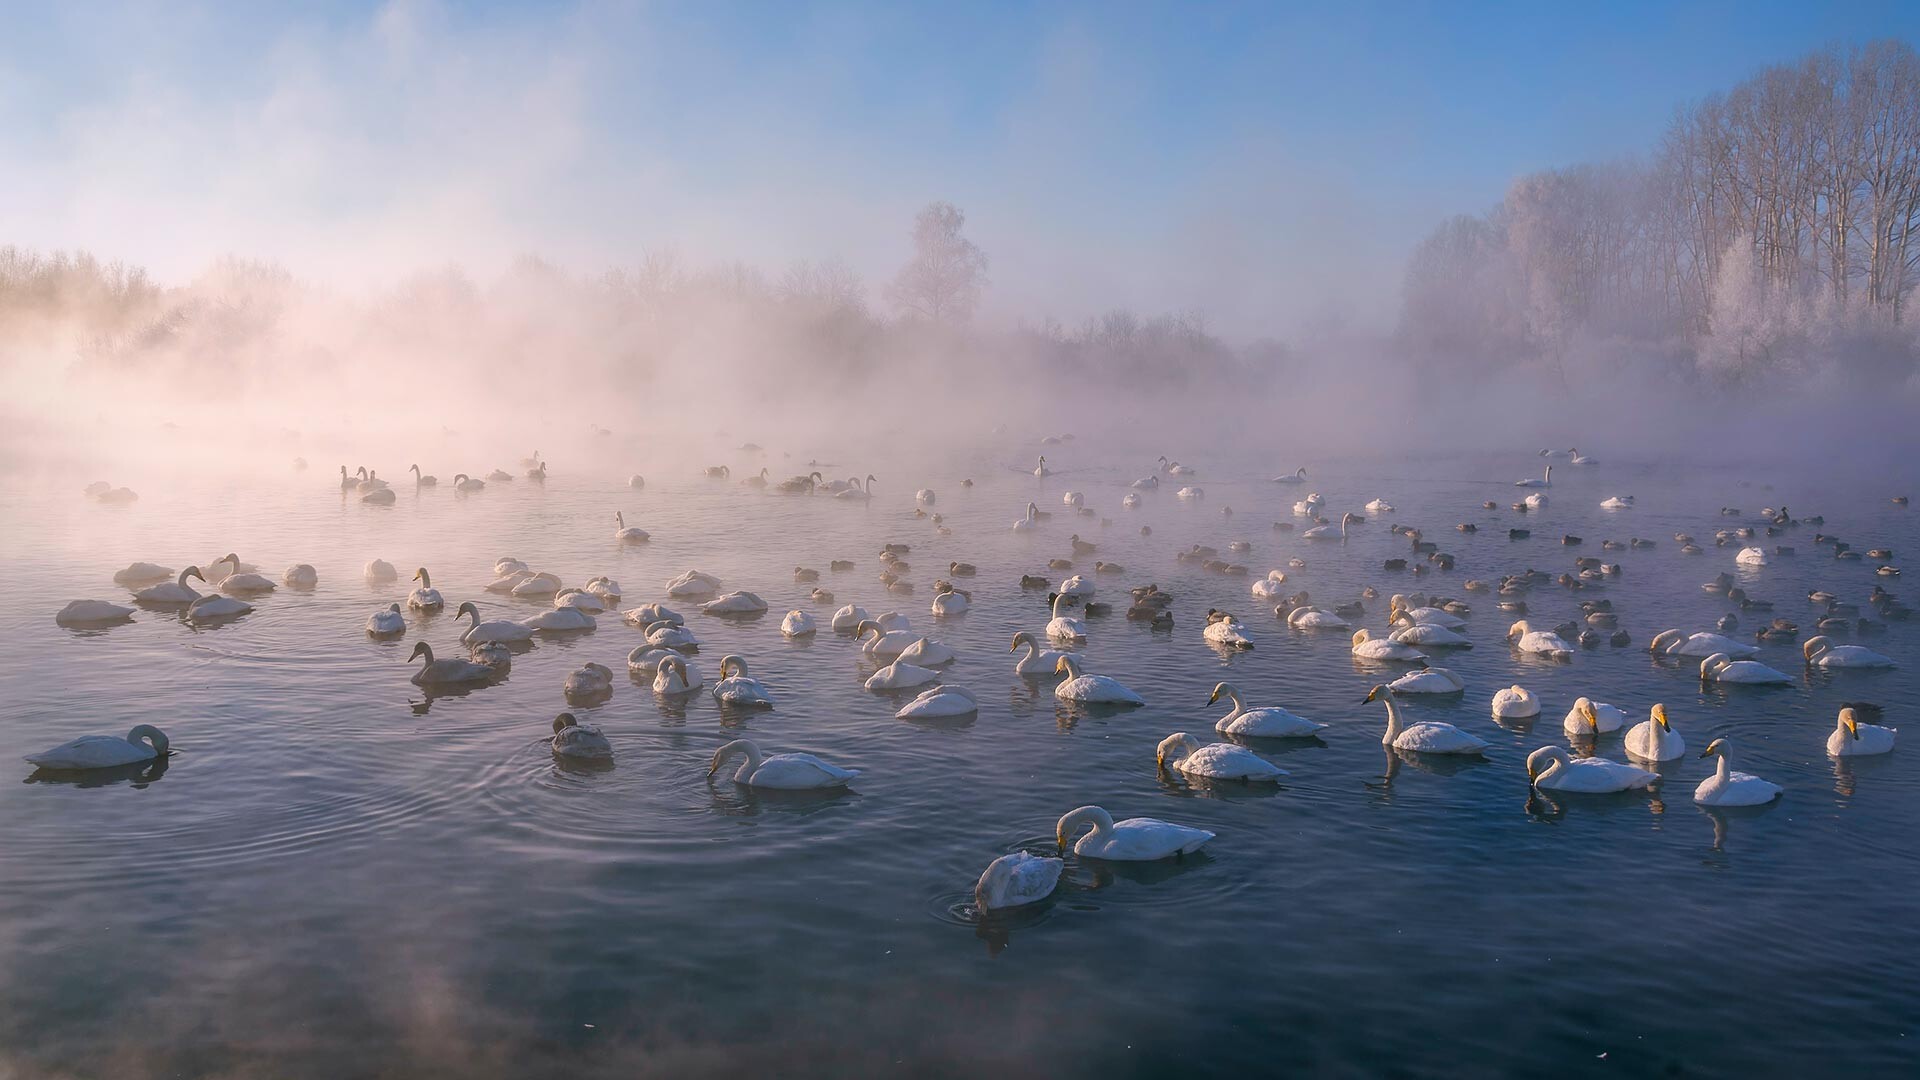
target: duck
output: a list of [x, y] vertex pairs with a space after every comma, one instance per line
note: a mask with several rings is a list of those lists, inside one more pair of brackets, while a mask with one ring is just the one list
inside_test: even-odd
[[557, 716], [552, 723], [551, 751], [557, 756], [588, 760], [606, 760], [612, 757], [611, 745], [602, 732], [595, 726], [581, 724], [572, 714], [563, 712]]
[[1390, 638], [1375, 638], [1367, 628], [1361, 628], [1355, 632], [1351, 640], [1351, 650], [1354, 656], [1370, 660], [1412, 662], [1424, 663], [1428, 658], [1412, 645], [1396, 641]]
[[[662, 655], [654, 660], [655, 677], [651, 685], [654, 693], [664, 695], [675, 695], [691, 692], [704, 686], [703, 672], [680, 655]], [[633, 664], [630, 656], [630, 670]]]
[[1056, 890], [1064, 865], [1064, 859], [1037, 856], [1021, 851], [1004, 855], [994, 860], [981, 875], [975, 887], [975, 903], [983, 912], [1026, 906], [1046, 900]]
[[650, 534], [646, 531], [637, 527], [630, 527], [625, 525], [623, 511], [616, 511], [616, 530], [614, 534], [615, 539], [624, 542], [644, 542], [650, 540]]
[[1209, 705], [1215, 704], [1223, 694], [1231, 700], [1234, 708], [1215, 723], [1215, 730], [1223, 734], [1248, 737], [1277, 738], [1301, 738], [1312, 737], [1328, 726], [1299, 716], [1281, 707], [1246, 708], [1237, 689], [1231, 683], [1221, 682], [1216, 684], [1208, 701]]
[[1615, 705], [1593, 701], [1586, 696], [1579, 697], [1563, 719], [1563, 731], [1569, 735], [1591, 737], [1619, 730], [1625, 724], [1625, 713]]
[[831, 764], [813, 755], [804, 753], [784, 753], [765, 756], [753, 741], [739, 738], [725, 744], [716, 750], [708, 774], [714, 776], [726, 762], [739, 754], [747, 758], [733, 777], [735, 783], [753, 787], [780, 790], [816, 790], [843, 787], [859, 775], [858, 770], [849, 770]]
[[1653, 654], [1677, 657], [1704, 658], [1723, 653], [1732, 658], [1743, 659], [1758, 655], [1759, 648], [1713, 633], [1696, 633], [1688, 636], [1678, 629], [1670, 629], [1655, 636], [1648, 647]]
[[165, 757], [170, 753], [169, 738], [157, 727], [146, 723], [133, 726], [124, 737], [100, 735], [83, 736], [38, 753], [26, 755], [25, 760], [42, 769], [68, 771], [114, 768]]
[[1717, 653], [1701, 661], [1700, 674], [1702, 682], [1736, 683], [1754, 685], [1783, 685], [1792, 683], [1791, 678], [1763, 663], [1751, 660], [1733, 661], [1724, 653]]
[[1718, 757], [1716, 772], [1697, 786], [1693, 797], [1695, 802], [1705, 806], [1731, 807], [1763, 805], [1771, 802], [1784, 792], [1780, 786], [1750, 774], [1732, 771], [1730, 745], [1726, 737], [1714, 739], [1701, 754], [1701, 758]]
[[370, 636], [381, 637], [393, 636], [404, 633], [407, 628], [404, 616], [398, 603], [394, 603], [387, 609], [374, 612], [367, 620], [365, 626], [366, 631]]
[[1541, 711], [1538, 696], [1520, 685], [1516, 684], [1494, 693], [1491, 705], [1491, 717], [1496, 720], [1513, 720], [1537, 717]]
[[1897, 729], [1877, 725], [1860, 723], [1852, 706], [1839, 710], [1836, 726], [1826, 742], [1827, 753], [1834, 757], [1868, 756], [1891, 752], [1895, 746]]
[[712, 687], [712, 694], [716, 701], [723, 705], [739, 707], [774, 708], [774, 700], [762, 684], [749, 676], [745, 659], [736, 655], [729, 655], [722, 658], [720, 665], [720, 680]]
[[1815, 636], [1803, 644], [1803, 655], [1809, 665], [1827, 668], [1890, 668], [1895, 666], [1891, 658], [1862, 646], [1848, 645], [1835, 646], [1827, 636]]
[[1203, 630], [1203, 638], [1210, 644], [1238, 649], [1252, 649], [1254, 645], [1243, 624], [1232, 614], [1208, 609], [1207, 623]]
[[1570, 660], [1574, 650], [1571, 644], [1554, 632], [1533, 630], [1525, 619], [1512, 623], [1506, 638], [1522, 653], [1545, 656], [1559, 660]]
[[1018, 652], [1024, 644], [1028, 650], [1025, 656], [1016, 661], [1014, 668], [1016, 674], [1023, 676], [1050, 676], [1058, 673], [1058, 663], [1061, 657], [1076, 654], [1041, 648], [1035, 636], [1022, 630], [1013, 636], [1010, 652]]
[[897, 720], [951, 718], [973, 714], [978, 711], [978, 702], [973, 693], [959, 686], [943, 685], [930, 688], [920, 694], [894, 714]]
[[1663, 704], [1656, 703], [1650, 708], [1649, 719], [1638, 724], [1628, 731], [1624, 748], [1631, 759], [1658, 763], [1677, 760], [1685, 756], [1686, 746], [1684, 738], [1673, 730]]
[[426, 611], [438, 611], [444, 608], [444, 601], [439, 591], [431, 586], [430, 577], [425, 567], [419, 567], [412, 579], [421, 582], [420, 586], [412, 590], [407, 597], [407, 606], [412, 609]]
[[1063, 613], [1071, 602], [1071, 597], [1063, 593], [1055, 596], [1052, 605], [1052, 618], [1046, 628], [1046, 634], [1051, 639], [1068, 642], [1084, 641], [1088, 636], [1088, 630], [1085, 622], [1081, 619], [1069, 616]]
[[1523, 479], [1515, 482], [1514, 486], [1529, 488], [1543, 488], [1551, 486], [1551, 479], [1552, 467], [1549, 463], [1542, 478]]
[[1612, 793], [1649, 787], [1657, 778], [1657, 774], [1632, 765], [1599, 758], [1572, 758], [1564, 748], [1556, 746], [1542, 746], [1528, 755], [1526, 765], [1529, 781], [1535, 789], [1582, 793]]
[[1456, 674], [1445, 668], [1430, 667], [1404, 675], [1387, 685], [1395, 694], [1448, 694], [1464, 692], [1465, 684]]
[[1074, 843], [1072, 850], [1081, 857], [1117, 861], [1153, 861], [1194, 853], [1216, 836], [1213, 832], [1150, 818], [1130, 818], [1116, 822], [1106, 810], [1098, 806], [1090, 805], [1076, 808], [1060, 818], [1056, 828], [1057, 841], [1062, 851], [1083, 825], [1091, 829]]
[[[471, 619], [470, 627], [460, 637], [461, 644], [471, 646], [492, 642], [510, 642], [530, 640], [535, 630], [522, 622], [510, 620], [496, 620], [481, 622], [477, 605], [469, 601], [460, 604], [456, 611], [456, 619], [464, 615]], [[392, 610], [397, 611], [399, 606], [395, 604]]]
[[462, 659], [436, 659], [428, 642], [421, 641], [416, 643], [408, 662], [425, 657], [423, 667], [411, 677], [410, 681], [418, 686], [443, 685], [453, 685], [491, 680], [495, 671], [489, 666]]
[[907, 689], [925, 685], [938, 679], [940, 672], [896, 659], [867, 678], [864, 685], [867, 690], [886, 690]]
[[1113, 678], [1101, 675], [1089, 675], [1081, 673], [1079, 656], [1067, 652], [1056, 663], [1056, 671], [1068, 677], [1054, 688], [1055, 697], [1060, 700], [1073, 702], [1130, 705], [1144, 705], [1146, 700]]
[[252, 605], [234, 598], [217, 595], [205, 595], [192, 602], [186, 613], [187, 620], [191, 622], [204, 622], [236, 617], [250, 613], [253, 609]]
[[1295, 473], [1274, 477], [1271, 482], [1281, 484], [1304, 484], [1307, 479], [1307, 471], [1305, 467], [1299, 467]]
[[563, 694], [570, 699], [577, 698], [590, 698], [612, 691], [612, 671], [603, 665], [590, 662], [568, 674], [563, 683]]
[[1170, 766], [1189, 776], [1213, 780], [1274, 781], [1289, 774], [1248, 749], [1231, 743], [1202, 744], [1188, 732], [1174, 732], [1161, 741], [1156, 748], [1156, 766], [1164, 770]]
[[1387, 724], [1382, 744], [1394, 749], [1420, 753], [1458, 755], [1474, 755], [1483, 753], [1488, 743], [1449, 724], [1433, 721], [1424, 721], [1405, 726], [1390, 692], [1390, 685], [1375, 685], [1362, 703], [1383, 702], [1387, 712]]
[[782, 621], [780, 629], [783, 636], [792, 639], [814, 635], [818, 629], [812, 614], [796, 609], [788, 612]]
[[199, 566], [190, 566], [182, 570], [175, 581], [153, 585], [134, 593], [135, 602], [156, 605], [187, 605], [200, 598], [201, 594], [186, 584], [186, 578], [193, 577], [205, 581]]

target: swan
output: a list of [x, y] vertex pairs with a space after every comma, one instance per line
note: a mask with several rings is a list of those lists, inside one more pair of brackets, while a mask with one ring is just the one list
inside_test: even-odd
[[1808, 664], [1828, 668], [1890, 668], [1895, 666], [1890, 658], [1864, 647], [1852, 645], [1834, 646], [1827, 636], [1817, 636], [1808, 640], [1803, 647], [1803, 654]]
[[1364, 659], [1387, 661], [1418, 662], [1425, 663], [1427, 656], [1411, 645], [1399, 642], [1389, 638], [1374, 638], [1368, 629], [1362, 628], [1355, 632], [1351, 640], [1351, 650], [1354, 656]]
[[917, 504], [924, 506], [931, 506], [936, 504], [936, 494], [931, 488], [922, 488], [915, 491], [915, 500]]
[[391, 489], [387, 481], [379, 479], [374, 471], [366, 469], [366, 476], [360, 480], [355, 489], [364, 496], [376, 491]]
[[1286, 617], [1289, 628], [1303, 630], [1345, 630], [1350, 629], [1350, 624], [1334, 612], [1321, 608], [1302, 607], [1292, 611]]
[[1093, 598], [1096, 594], [1096, 584], [1082, 575], [1075, 574], [1062, 582], [1057, 594], [1082, 601]]
[[1717, 653], [1701, 661], [1700, 672], [1702, 682], [1715, 682], [1760, 685], [1784, 685], [1793, 682], [1790, 677], [1760, 662], [1751, 660], [1733, 661], [1724, 653]]
[[366, 564], [363, 570], [363, 577], [369, 582], [376, 583], [397, 580], [397, 570], [392, 564], [382, 559], [374, 559]]
[[1062, 500], [1064, 505], [1071, 509], [1078, 509], [1084, 506], [1084, 493], [1077, 491], [1068, 491], [1063, 493]]
[[170, 568], [147, 562], [134, 562], [124, 569], [116, 572], [112, 578], [113, 582], [125, 586], [129, 586], [159, 581], [174, 576], [174, 571]]
[[937, 671], [898, 659], [881, 668], [864, 682], [867, 690], [883, 690], [906, 689], [924, 685], [940, 678]]
[[1543, 488], [1551, 486], [1552, 465], [1548, 464], [1545, 469], [1545, 475], [1541, 478], [1525, 479], [1516, 481], [1514, 486], [1532, 488]]
[[487, 480], [493, 482], [510, 482], [515, 478], [505, 470], [496, 468], [488, 474]]
[[383, 637], [404, 633], [407, 627], [399, 604], [395, 603], [387, 609], [376, 612], [367, 619], [365, 626], [366, 631], [370, 636]]
[[1054, 694], [1059, 700], [1092, 703], [1144, 705], [1145, 700], [1116, 680], [1103, 675], [1086, 675], [1081, 673], [1077, 654], [1068, 653], [1061, 656], [1056, 663], [1056, 671], [1069, 677], [1055, 687]]
[[[856, 637], [861, 640], [863, 653], [881, 660], [891, 661], [897, 658], [920, 638], [910, 631], [900, 630], [885, 630], [874, 620], [865, 620], [856, 626]], [[874, 635], [871, 640], [866, 640], [869, 632]]]
[[818, 629], [812, 615], [804, 611], [796, 609], [788, 612], [783, 619], [780, 628], [782, 635], [790, 639], [814, 635]]
[[841, 500], [854, 501], [863, 501], [871, 499], [871, 487], [876, 479], [871, 473], [865, 477], [865, 486], [851, 486], [834, 494], [834, 498]]
[[998, 857], [984, 871], [976, 884], [975, 897], [977, 906], [984, 911], [1018, 907], [1040, 902], [1052, 894], [1057, 886], [1064, 864], [1063, 859], [1035, 856], [1023, 851]]
[[1202, 744], [1188, 732], [1176, 732], [1163, 739], [1156, 748], [1156, 765], [1163, 770], [1170, 766], [1189, 776], [1209, 779], [1254, 781], [1276, 781], [1281, 777], [1289, 774], [1248, 749], [1231, 743]]
[[185, 617], [192, 622], [210, 621], [240, 616], [253, 611], [252, 605], [234, 598], [216, 595], [206, 595], [193, 602], [189, 607]]
[[769, 483], [769, 469], [764, 466], [759, 474], [745, 478], [740, 483], [744, 486], [764, 489]]
[[1155, 490], [1159, 485], [1159, 480], [1157, 474], [1134, 480], [1129, 487], [1140, 490]]
[[1240, 649], [1250, 649], [1254, 647], [1254, 643], [1248, 635], [1245, 626], [1234, 616], [1225, 612], [1217, 612], [1209, 609], [1207, 624], [1203, 630], [1203, 639], [1211, 644]]
[[743, 753], [746, 759], [733, 778], [735, 783], [762, 788], [786, 790], [808, 790], [842, 787], [859, 775], [858, 770], [846, 770], [806, 753], [786, 753], [764, 756], [755, 743], [744, 738], [724, 744], [715, 753], [707, 776], [712, 777], [728, 759]]
[[576, 608], [567, 607], [553, 609], [522, 621], [522, 625], [534, 631], [555, 632], [567, 632], [591, 630], [596, 627], [596, 621], [593, 616]]
[[612, 758], [611, 744], [597, 727], [580, 724], [571, 713], [561, 713], [552, 722], [551, 750], [557, 756], [593, 760], [603, 760]]
[[1209, 706], [1216, 703], [1223, 694], [1233, 702], [1233, 709], [1215, 723], [1215, 730], [1223, 734], [1267, 738], [1295, 738], [1310, 737], [1329, 726], [1298, 716], [1281, 707], [1246, 708], [1233, 684], [1223, 682], [1216, 684], [1208, 701]]
[[639, 474], [633, 474], [628, 479], [627, 483], [630, 488], [636, 490], [644, 489], [645, 485], [645, 481], [643, 476]]
[[1171, 460], [1162, 455], [1157, 461], [1162, 471], [1168, 475], [1178, 476], [1195, 474], [1196, 470]]
[[1626, 719], [1625, 713], [1615, 705], [1593, 701], [1585, 696], [1579, 697], [1563, 719], [1563, 730], [1568, 735], [1592, 737], [1619, 730], [1624, 724]]
[[906, 631], [911, 629], [910, 619], [903, 614], [896, 611], [888, 611], [874, 617], [872, 621], [884, 631], [888, 632], [899, 631]]
[[[460, 604], [456, 611], [456, 619], [463, 614], [471, 619], [470, 627], [460, 636], [461, 643], [470, 646], [491, 642], [508, 642], [529, 640], [535, 630], [521, 622], [509, 620], [497, 620], [481, 622], [476, 604], [469, 601]], [[399, 607], [396, 603], [391, 610], [397, 612]]]
[[1862, 724], [1857, 721], [1854, 708], [1849, 707], [1840, 709], [1836, 726], [1827, 741], [1827, 753], [1833, 757], [1864, 756], [1888, 753], [1894, 749], [1898, 729], [1870, 724]]
[[871, 616], [865, 609], [857, 605], [849, 604], [838, 609], [831, 618], [830, 628], [837, 632], [856, 631], [862, 623], [870, 620]]
[[437, 486], [437, 478], [432, 475], [423, 474], [417, 464], [412, 464], [409, 470], [416, 475], [416, 487], [426, 487]]
[[551, 597], [557, 593], [563, 585], [558, 576], [548, 572], [536, 572], [523, 578], [507, 591], [512, 595], [518, 597], [529, 597], [538, 598]]
[[722, 588], [721, 580], [713, 576], [697, 570], [688, 570], [667, 582], [665, 587], [668, 595], [674, 598], [688, 598], [712, 595]]
[[1038, 460], [1038, 464], [1033, 471], [1033, 475], [1037, 477], [1043, 477], [1048, 475], [1053, 471], [1047, 468], [1045, 455], [1041, 455]]
[[397, 502], [397, 494], [390, 488], [383, 487], [362, 493], [360, 499], [361, 503], [376, 505], [390, 505]]
[[720, 465], [718, 466], [710, 466], [705, 468], [705, 475], [711, 479], [729, 479], [731, 474], [730, 467], [726, 465]]
[[1142, 503], [1140, 496], [1135, 493], [1129, 493], [1123, 497], [1121, 505], [1125, 509], [1137, 509]]
[[569, 698], [582, 697], [590, 698], [610, 691], [612, 687], [612, 671], [603, 665], [591, 662], [568, 674], [563, 683], [563, 694]]
[[412, 579], [421, 582], [419, 587], [412, 590], [407, 597], [407, 605], [410, 609], [426, 611], [440, 611], [444, 606], [444, 601], [439, 591], [431, 586], [430, 577], [426, 568], [419, 567]]
[[644, 530], [637, 527], [625, 526], [623, 512], [616, 510], [616, 531], [614, 535], [615, 539], [626, 542], [643, 542], [650, 539], [650, 534]]
[[956, 589], [949, 583], [942, 581], [936, 587], [936, 593], [932, 600], [930, 611], [934, 617], [943, 617], [963, 614], [970, 608], [970, 593]]
[[96, 735], [82, 736], [47, 750], [26, 756], [25, 760], [41, 768], [53, 770], [82, 770], [118, 767], [168, 756], [170, 743], [166, 735], [153, 725], [141, 724], [132, 727], [125, 737]]
[[1367, 503], [1364, 507], [1367, 511], [1377, 513], [1390, 512], [1394, 511], [1394, 507], [1383, 498], [1377, 498]]
[[1149, 818], [1131, 818], [1117, 822], [1101, 807], [1089, 805], [1077, 808], [1060, 818], [1056, 830], [1057, 841], [1062, 850], [1082, 825], [1092, 828], [1074, 844], [1073, 849], [1079, 856], [1114, 861], [1151, 861], [1188, 854], [1198, 850], [1215, 836], [1213, 832]]
[[[354, 489], [358, 483], [358, 478], [349, 473], [346, 467], [343, 463], [340, 467], [340, 489], [344, 492]], [[104, 491], [109, 486], [102, 483], [89, 486], [88, 492], [93, 494], [93, 487], [98, 486]]]
[[1051, 639], [1068, 642], [1084, 641], [1089, 634], [1084, 620], [1062, 614], [1066, 607], [1071, 601], [1071, 597], [1061, 594], [1055, 597], [1052, 606], [1053, 616], [1046, 629], [1047, 636]]
[[1432, 721], [1424, 721], [1404, 726], [1397, 705], [1389, 694], [1390, 686], [1375, 685], [1362, 704], [1378, 701], [1384, 702], [1387, 712], [1387, 724], [1382, 744], [1395, 749], [1423, 753], [1463, 755], [1481, 754], [1486, 748], [1487, 743], [1449, 724]]
[[1287, 580], [1286, 575], [1281, 571], [1276, 569], [1269, 571], [1266, 577], [1253, 582], [1250, 588], [1253, 599], [1268, 601], [1283, 599], [1285, 594], [1284, 587]]
[[604, 608], [616, 607], [622, 595], [622, 589], [617, 581], [603, 575], [589, 579], [583, 587], [584, 591], [600, 599]]
[[408, 662], [424, 657], [423, 667], [411, 677], [410, 681], [419, 686], [457, 684], [490, 680], [494, 675], [494, 670], [489, 666], [462, 659], [436, 659], [428, 642], [421, 641], [416, 643]]
[[900, 661], [927, 666], [936, 666], [951, 663], [957, 658], [957, 653], [950, 647], [943, 643], [922, 637], [910, 644], [896, 659]]
[[656, 623], [663, 623], [673, 626], [684, 626], [685, 620], [682, 615], [659, 603], [647, 603], [622, 613], [625, 619], [630, 624], [643, 629], [649, 628]]
[[683, 657], [674, 655], [659, 657], [655, 665], [655, 677], [652, 683], [652, 688], [656, 694], [671, 695], [687, 693], [700, 688], [704, 685], [704, 677], [697, 667], [688, 663]]
[[1568, 450], [1570, 464], [1580, 466], [1598, 464], [1597, 459], [1587, 456], [1582, 455], [1575, 449]]
[[1625, 741], [1626, 752], [1632, 759], [1657, 763], [1682, 759], [1686, 750], [1685, 739], [1678, 733], [1673, 731], [1663, 704], [1655, 704], [1650, 708], [1649, 719], [1638, 724], [1628, 731]]
[[524, 469], [531, 469], [540, 465], [541, 461], [541, 457], [540, 453], [537, 449], [530, 455], [519, 460], [519, 465]]
[[720, 680], [712, 688], [713, 697], [722, 705], [772, 708], [775, 701], [760, 682], [748, 676], [746, 661], [738, 655], [729, 655], [722, 658], [720, 665]]
[[135, 593], [134, 598], [137, 602], [158, 605], [177, 605], [190, 604], [202, 595], [185, 583], [189, 576], [205, 580], [198, 566], [190, 566], [181, 571], [176, 581], [154, 585]]
[[1620, 510], [1633, 508], [1634, 501], [1632, 496], [1612, 496], [1601, 502], [1601, 508], [1611, 510]]
[[513, 557], [500, 557], [493, 565], [493, 574], [497, 577], [504, 576], [519, 571], [530, 571], [530, 567], [523, 561]]
[[1324, 498], [1318, 493], [1311, 493], [1307, 498], [1294, 503], [1292, 508], [1294, 516], [1313, 517], [1324, 503]]
[[1511, 719], [1525, 719], [1539, 716], [1541, 709], [1537, 695], [1517, 684], [1496, 692], [1491, 702], [1491, 717], [1496, 720]]
[[1015, 673], [1022, 676], [1044, 676], [1057, 674], [1059, 658], [1070, 654], [1064, 652], [1041, 648], [1033, 634], [1023, 631], [1015, 634], [1009, 652], [1018, 652], [1023, 645], [1028, 649], [1026, 655], [1017, 661], [1014, 667]]
[[1415, 646], [1472, 648], [1470, 640], [1453, 630], [1435, 623], [1423, 623], [1413, 622], [1399, 628], [1388, 635], [1389, 640]]
[[1758, 655], [1759, 648], [1713, 633], [1696, 633], [1689, 636], [1676, 629], [1670, 629], [1655, 636], [1650, 643], [1649, 649], [1653, 654], [1679, 657], [1704, 658], [1721, 652], [1736, 660]]
[[936, 686], [923, 692], [895, 714], [895, 719], [928, 719], [951, 718], [973, 714], [978, 711], [978, 702], [972, 692], [956, 686]]
[[1196, 500], [1204, 498], [1204, 489], [1197, 485], [1182, 486], [1176, 494], [1179, 499]]
[[748, 591], [736, 591], [721, 595], [701, 606], [702, 613], [710, 615], [740, 615], [764, 613], [768, 606], [763, 599]]
[[1547, 495], [1539, 493], [1534, 493], [1525, 496], [1522, 502], [1530, 510], [1542, 509], [1550, 503]]
[[1506, 638], [1521, 653], [1545, 656], [1558, 660], [1571, 660], [1574, 650], [1572, 644], [1552, 631], [1533, 630], [1525, 619], [1512, 623]]
[[1011, 529], [1016, 532], [1026, 532], [1035, 530], [1037, 526], [1037, 520], [1038, 508], [1036, 503], [1030, 501], [1026, 509], [1024, 517], [1015, 521]]
[[1719, 758], [1715, 774], [1700, 783], [1694, 792], [1694, 801], [1703, 805], [1732, 807], [1762, 805], [1770, 802], [1781, 795], [1783, 790], [1780, 786], [1750, 774], [1732, 771], [1730, 760], [1730, 746], [1727, 739], [1723, 737], [1712, 741], [1701, 754], [1701, 758], [1715, 756]]
[[1428, 668], [1401, 676], [1388, 685], [1395, 694], [1447, 694], [1464, 692], [1464, 681], [1448, 669], [1435, 667]]
[[1736, 564], [1743, 566], [1763, 566], [1768, 564], [1768, 556], [1763, 548], [1756, 546], [1749, 546], [1738, 551], [1735, 557]]
[[296, 564], [288, 567], [284, 572], [283, 577], [284, 583], [290, 586], [303, 588], [312, 587], [317, 584], [317, 572], [311, 564]]
[[1306, 540], [1332, 540], [1336, 539], [1344, 541], [1348, 538], [1348, 523], [1361, 520], [1358, 516], [1350, 513], [1344, 513], [1338, 526], [1331, 524], [1317, 525], [1300, 533], [1300, 538]]
[[458, 492], [474, 492], [483, 490], [486, 485], [484, 480], [470, 477], [465, 473], [455, 474], [453, 483], [454, 489]]
[[1306, 480], [1306, 471], [1305, 467], [1300, 467], [1294, 474], [1278, 476], [1272, 479], [1272, 483], [1289, 484], [1304, 484]]
[[697, 648], [701, 643], [695, 634], [683, 625], [679, 625], [662, 620], [644, 626], [647, 643], [656, 647], [674, 649]]
[[1565, 749], [1557, 746], [1543, 746], [1530, 753], [1525, 763], [1530, 782], [1536, 789], [1583, 793], [1611, 793], [1648, 788], [1657, 777], [1655, 773], [1631, 765], [1598, 758], [1572, 758]]

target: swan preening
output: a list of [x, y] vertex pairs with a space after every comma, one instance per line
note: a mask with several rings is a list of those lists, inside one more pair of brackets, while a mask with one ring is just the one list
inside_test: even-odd
[[38, 753], [26, 755], [25, 760], [41, 768], [51, 770], [84, 770], [119, 767], [167, 756], [169, 752], [169, 738], [155, 726], [140, 724], [133, 727], [124, 737], [95, 735], [83, 736]]
[[[387, 609], [376, 612], [367, 619], [366, 630], [369, 635], [380, 637], [392, 636], [404, 633], [407, 628], [404, 616], [398, 603], [394, 603]], [[471, 609], [471, 604], [463, 605], [463, 609]]]
[[894, 714], [897, 719], [932, 719], [951, 718], [973, 714], [978, 711], [978, 699], [969, 691], [959, 686], [941, 685], [926, 690]]
[[1496, 692], [1491, 702], [1491, 715], [1494, 720], [1511, 719], [1526, 719], [1539, 716], [1541, 709], [1539, 700], [1532, 692], [1516, 684]]
[[738, 655], [729, 655], [722, 658], [720, 665], [720, 680], [712, 687], [712, 694], [716, 701], [724, 705], [740, 707], [771, 708], [775, 705], [773, 698], [759, 681], [748, 677], [746, 660]]
[[1696, 633], [1688, 636], [1678, 629], [1670, 629], [1655, 636], [1649, 644], [1650, 651], [1657, 655], [1705, 658], [1720, 654], [1738, 659], [1758, 655], [1759, 648], [1713, 633]]
[[1594, 701], [1584, 696], [1577, 699], [1563, 720], [1563, 730], [1567, 735], [1593, 737], [1618, 730], [1625, 724], [1625, 713], [1615, 705]]
[[1064, 815], [1056, 825], [1056, 839], [1063, 851], [1071, 838], [1083, 827], [1091, 829], [1074, 843], [1073, 849], [1079, 856], [1114, 861], [1151, 861], [1195, 852], [1215, 836], [1213, 832], [1149, 818], [1131, 818], [1116, 822], [1106, 810], [1097, 806], [1083, 806]]

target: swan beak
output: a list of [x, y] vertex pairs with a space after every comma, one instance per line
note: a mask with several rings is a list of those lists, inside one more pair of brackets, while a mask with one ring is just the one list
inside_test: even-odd
[[1701, 752], [1698, 757], [1702, 759], [1713, 755], [1714, 751], [1710, 745], [1709, 747]]
[[1855, 740], [1859, 739], [1858, 727], [1857, 723], [1851, 719], [1847, 721], [1847, 726], [1851, 737]]
[[1063, 853], [1067, 847], [1067, 840], [1065, 832], [1057, 832], [1057, 845]]
[[1659, 724], [1663, 730], [1671, 731], [1670, 724], [1663, 706], [1655, 705], [1653, 712], [1653, 717]]
[[1537, 778], [1537, 772], [1530, 764], [1527, 768], [1527, 773], [1530, 784]]
[[1219, 695], [1217, 690], [1212, 694], [1211, 694], [1208, 700], [1208, 704], [1211, 705], [1217, 702]]
[[1165, 763], [1165, 752], [1156, 752], [1156, 764], [1158, 768], [1164, 769]]

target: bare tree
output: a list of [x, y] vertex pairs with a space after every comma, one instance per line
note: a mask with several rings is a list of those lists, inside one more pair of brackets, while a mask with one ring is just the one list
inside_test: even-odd
[[968, 321], [987, 282], [987, 257], [973, 242], [962, 235], [966, 215], [957, 207], [943, 201], [930, 204], [918, 213], [913, 232], [914, 256], [896, 277], [888, 291], [889, 300], [900, 312], [944, 324], [958, 324]]

